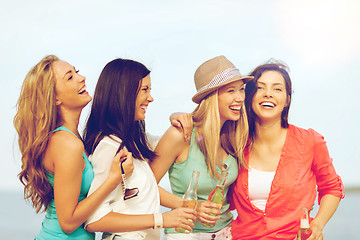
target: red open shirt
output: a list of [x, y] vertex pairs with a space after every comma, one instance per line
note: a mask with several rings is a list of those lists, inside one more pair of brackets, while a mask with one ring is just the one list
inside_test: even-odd
[[[278, 166], [272, 183], [270, 192], [266, 207], [264, 212], [254, 206], [249, 200], [248, 183], [248, 170], [242, 167], [239, 171], [239, 174], [229, 193], [232, 209], [236, 208], [238, 215], [237, 219], [232, 223], [232, 231], [233, 239], [240, 239], [244, 240], [257, 239], [285, 239], [293, 240], [295, 237], [299, 228], [301, 211], [304, 206], [311, 210], [318, 192], [319, 203], [323, 195], [330, 194], [342, 198], [344, 197], [344, 189], [343, 184], [340, 178], [336, 173], [323, 136], [311, 129], [307, 130], [291, 125], [288, 129], [286, 140], [283, 148]], [[245, 154], [246, 161], [248, 161], [248, 152], [246, 149]]]

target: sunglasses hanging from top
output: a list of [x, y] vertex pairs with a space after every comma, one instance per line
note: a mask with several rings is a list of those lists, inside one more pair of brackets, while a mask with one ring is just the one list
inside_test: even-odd
[[139, 189], [137, 188], [130, 188], [132, 189], [127, 188], [126, 181], [125, 173], [123, 167], [123, 163], [125, 162], [127, 158], [125, 158], [121, 163], [122, 179], [121, 183], [124, 196], [124, 200], [127, 200], [137, 196], [139, 192]]

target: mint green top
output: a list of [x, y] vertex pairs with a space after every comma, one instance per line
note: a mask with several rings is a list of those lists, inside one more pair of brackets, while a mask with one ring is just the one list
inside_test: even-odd
[[[186, 191], [192, 175], [193, 170], [199, 171], [200, 173], [197, 192], [199, 201], [203, 201], [207, 200], [209, 195], [214, 189], [217, 183], [217, 178], [213, 179], [208, 170], [205, 158], [196, 141], [194, 141], [195, 137], [195, 129], [193, 129], [191, 140], [191, 144], [188, 156], [186, 160], [180, 163], [173, 163], [169, 170], [169, 178], [172, 190], [175, 195], [182, 197]], [[238, 173], [238, 164], [236, 159], [230, 154], [225, 161], [227, 165], [227, 170], [229, 174], [227, 180], [224, 193], [224, 200], [221, 212], [220, 219], [218, 220], [213, 228], [204, 227], [200, 222], [195, 224], [192, 232], [214, 232], [220, 230], [231, 223], [233, 219], [233, 216], [229, 209], [229, 202], [227, 198], [227, 193], [230, 185], [236, 180]], [[178, 233], [172, 228], [170, 229], [165, 229], [165, 233]], [[219, 167], [217, 170], [220, 175], [221, 173]]]
[[[47, 209], [45, 217], [42, 223], [42, 227], [39, 234], [36, 236], [35, 240], [61, 240], [65, 239], [78, 240], [95, 240], [95, 234], [89, 232], [84, 229], [84, 223], [78, 228], [70, 234], [63, 232], [59, 224], [56, 212], [55, 204], [53, 198], [50, 204]], [[93, 169], [91, 164], [87, 157], [86, 153], [83, 151], [83, 158], [86, 164], [82, 176], [81, 188], [79, 198], [79, 202], [86, 198], [88, 192], [94, 177]], [[47, 172], [47, 178], [52, 186], [54, 186], [54, 174]], [[52, 132], [61, 131], [59, 130], [67, 131], [75, 135], [70, 130], [63, 126], [57, 128]]]

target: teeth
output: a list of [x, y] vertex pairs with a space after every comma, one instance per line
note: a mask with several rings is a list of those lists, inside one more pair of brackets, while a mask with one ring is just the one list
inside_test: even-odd
[[275, 107], [275, 104], [271, 102], [264, 102], [260, 104], [262, 105], [260, 106], [269, 107]]
[[230, 108], [231, 110], [240, 111], [241, 107], [242, 106], [230, 106]]
[[80, 94], [86, 91], [86, 86], [81, 89], [80, 90], [79, 92]]
[[141, 108], [146, 110], [147, 108], [147, 106], [141, 106]]

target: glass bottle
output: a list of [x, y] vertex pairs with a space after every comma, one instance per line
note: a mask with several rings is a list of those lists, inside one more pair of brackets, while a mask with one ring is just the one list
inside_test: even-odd
[[[193, 171], [191, 180], [190, 181], [187, 191], [185, 193], [182, 198], [182, 207], [195, 209], [197, 205], [198, 198], [197, 197], [197, 191], [198, 181], [200, 173], [199, 171]], [[176, 231], [182, 233], [190, 233], [190, 232], [182, 228], [175, 228]]]
[[300, 230], [299, 228], [297, 239], [300, 240], [305, 240], [309, 238], [312, 232], [311, 233], [309, 221], [309, 216], [308, 209], [303, 207], [300, 220]]
[[[225, 184], [228, 176], [228, 172], [226, 171], [222, 171], [220, 179], [219, 179], [215, 188], [209, 195], [208, 200], [215, 203], [221, 207], [222, 207], [223, 202], [224, 200], [224, 196]], [[212, 224], [206, 223], [201, 222], [202, 225], [209, 228], [213, 228], [214, 227], [216, 223]], [[214, 214], [210, 214], [208, 215], [215, 216]]]

